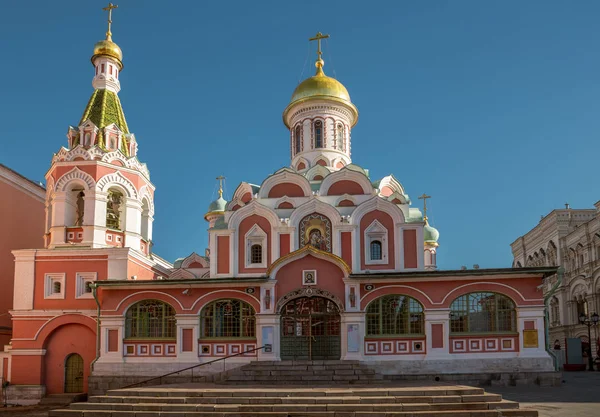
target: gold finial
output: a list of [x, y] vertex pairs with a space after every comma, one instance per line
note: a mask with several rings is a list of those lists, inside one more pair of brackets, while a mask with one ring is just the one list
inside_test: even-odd
[[219, 181], [219, 188], [218, 192], [219, 194], [219, 198], [222, 198], [223, 192], [223, 181], [227, 178], [222, 175], [215, 178]]
[[112, 10], [118, 8], [118, 5], [114, 5], [113, 3], [109, 2], [108, 6], [102, 9], [104, 11], [108, 11], [108, 29], [106, 33], [106, 40], [112, 41], [111, 25], [112, 23]]
[[427, 195], [424, 192], [424, 194], [418, 197], [418, 199], [422, 199], [424, 202], [424, 220], [427, 224], [428, 219], [427, 214], [427, 202], [426, 204], [427, 199], [431, 198], [431, 196]]
[[325, 35], [320, 32], [318, 32], [315, 37], [311, 38], [309, 38], [309, 41], [312, 41], [317, 40], [318, 44], [318, 47], [317, 52], [318, 58], [315, 64], [317, 68], [317, 74], [322, 73], [323, 73], [322, 66], [323, 68], [324, 62], [322, 59], [321, 42], [322, 39], [326, 39], [330, 37], [330, 35]]

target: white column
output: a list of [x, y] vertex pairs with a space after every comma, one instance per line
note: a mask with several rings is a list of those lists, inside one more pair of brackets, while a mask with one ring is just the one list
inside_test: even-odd
[[[544, 314], [544, 306], [532, 306], [530, 307], [519, 307], [516, 309], [517, 313], [517, 327], [519, 334], [519, 357], [547, 357], [549, 356], [545, 348]], [[535, 330], [537, 330], [537, 338], [538, 340], [537, 347], [533, 348], [524, 348], [524, 339], [525, 321], [533, 321], [534, 323]]]
[[[93, 247], [106, 247], [106, 216], [108, 196], [107, 192], [96, 191], [94, 194], [95, 196], [93, 214], [93, 220], [90, 224], [94, 226], [87, 232], [84, 229], [84, 241], [87, 241], [86, 233], [92, 233], [92, 238], [91, 238]], [[84, 216], [84, 222], [86, 220]]]
[[138, 251], [140, 250], [141, 226], [142, 207], [141, 202], [130, 198], [126, 199], [124, 226], [123, 229], [125, 233], [125, 238], [124, 247], [130, 247]]
[[[182, 314], [180, 315], [176, 315], [177, 335], [177, 360], [185, 362], [199, 362], [198, 351], [199, 327], [199, 317], [195, 314]], [[193, 329], [192, 340], [192, 352], [183, 352], [183, 329]]]
[[256, 326], [257, 348], [271, 343], [271, 352], [269, 352], [264, 349], [258, 351], [258, 360], [267, 361], [276, 361], [280, 360], [280, 316], [277, 314], [256, 314]]
[[363, 358], [364, 350], [365, 324], [365, 316], [364, 312], [356, 311], [358, 312], [345, 312], [341, 314], [341, 360], [359, 360]]
[[[12, 252], [15, 257], [14, 293], [13, 291], [13, 310], [32, 310], [33, 308], [35, 277], [35, 250], [21, 250]], [[41, 285], [43, 290], [44, 282], [42, 281], [38, 284]]]
[[[450, 341], [449, 337], [450, 331], [450, 319], [449, 317], [450, 309], [440, 309], [438, 310], [425, 310], [425, 323], [426, 345], [426, 358], [431, 359], [446, 358], [450, 357], [449, 347]], [[443, 347], [433, 348], [433, 324], [438, 325], [442, 325], [443, 332], [442, 339]]]
[[[100, 357], [98, 362], [111, 363], [120, 363], [124, 362], [123, 342], [124, 334], [125, 318], [122, 316], [106, 316], [101, 317], [100, 334]], [[109, 331], [117, 330], [117, 351], [113, 352], [109, 352]]]

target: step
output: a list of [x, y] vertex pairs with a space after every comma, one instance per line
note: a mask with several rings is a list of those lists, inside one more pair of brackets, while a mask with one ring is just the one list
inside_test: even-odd
[[203, 404], [143, 403], [128, 404], [124, 403], [72, 403], [70, 409], [81, 410], [150, 411], [175, 412], [213, 412], [217, 411], [262, 412], [307, 411], [343, 411], [347, 412], [360, 411], [397, 411], [433, 411], [468, 410], [517, 409], [519, 404], [511, 401], [467, 403], [454, 402], [450, 403], [397, 403], [393, 402], [383, 403], [376, 402], [366, 403], [310, 403], [306, 401], [285, 401], [281, 403], [217, 403]]
[[[345, 411], [297, 411], [275, 412], [230, 412], [226, 411], [210, 412], [170, 412], [152, 411], [143, 413], [143, 417], [194, 417], [198, 416], [213, 417], [225, 417], [229, 416], [250, 417], [254, 416], [285, 417], [307, 417], [311, 416], [352, 417], [430, 417], [499, 417], [498, 412], [493, 410], [473, 410], [468, 412], [458, 411], [406, 411], [394, 412], [356, 411], [349, 412]], [[50, 411], [48, 417], [131, 417], [140, 413], [133, 414], [129, 411], [116, 411], [112, 410], [104, 411], [87, 411], [63, 409]], [[501, 416], [504, 417], [538, 417], [537, 411], [525, 410], [503, 410]]]

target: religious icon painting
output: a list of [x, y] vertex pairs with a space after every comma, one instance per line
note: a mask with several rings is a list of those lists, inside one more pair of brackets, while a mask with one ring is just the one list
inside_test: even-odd
[[316, 274], [316, 270], [303, 270], [303, 285], [316, 285], [316, 281], [317, 279]]

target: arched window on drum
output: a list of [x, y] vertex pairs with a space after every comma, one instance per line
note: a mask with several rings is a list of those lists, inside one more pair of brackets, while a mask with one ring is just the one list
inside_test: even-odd
[[475, 292], [460, 296], [453, 301], [450, 307], [450, 334], [478, 333], [517, 333], [516, 314], [515, 303], [508, 297], [501, 294], [490, 292]]
[[295, 154], [297, 154], [301, 152], [302, 139], [301, 134], [301, 128], [299, 125], [295, 127], [294, 140]]
[[424, 335], [424, 318], [423, 307], [418, 301], [411, 297], [404, 295], [386, 295], [376, 299], [369, 304], [366, 310], [366, 333], [367, 337]]
[[251, 305], [243, 301], [234, 299], [224, 299], [212, 302], [202, 309], [200, 317], [200, 338], [206, 339], [209, 338], [255, 338], [255, 310]]
[[126, 313], [125, 326], [126, 324], [125, 335], [126, 339], [176, 339], [176, 327], [175, 310], [171, 305], [159, 300], [143, 300], [131, 306]]

